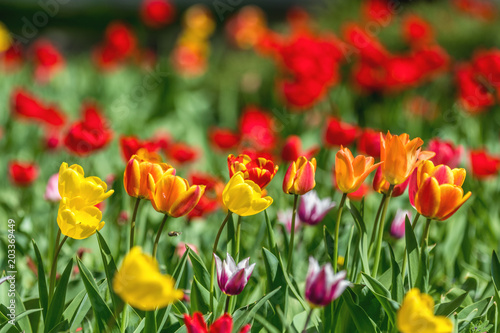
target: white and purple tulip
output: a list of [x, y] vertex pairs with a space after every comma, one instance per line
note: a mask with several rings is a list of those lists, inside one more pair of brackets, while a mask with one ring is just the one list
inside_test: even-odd
[[332, 208], [337, 204], [328, 198], [320, 199], [316, 191], [313, 190], [301, 196], [300, 201], [298, 212], [299, 217], [302, 222], [311, 225], [315, 225], [321, 222], [325, 216]]
[[250, 258], [245, 259], [236, 264], [233, 258], [227, 252], [226, 260], [222, 261], [215, 253], [214, 255], [216, 262], [217, 278], [220, 289], [227, 295], [236, 295], [240, 294], [246, 285], [253, 271], [255, 264], [249, 265]]
[[[293, 210], [290, 208], [291, 209], [282, 210], [278, 211], [277, 216], [277, 220], [284, 225], [286, 229], [289, 233], [291, 232], [292, 218], [293, 214]], [[298, 214], [296, 214], [295, 223], [295, 231], [297, 231], [300, 227], [301, 222], [299, 216], [298, 218]]]
[[411, 212], [407, 210], [398, 209], [395, 216], [394, 220], [392, 222], [390, 230], [390, 234], [395, 238], [399, 239], [405, 236], [405, 218], [407, 215], [410, 220], [411, 218]]
[[308, 302], [315, 306], [326, 306], [341, 295], [347, 287], [351, 285], [349, 281], [345, 280], [346, 272], [344, 271], [335, 274], [330, 263], [325, 264], [323, 267], [320, 267], [317, 261], [311, 256], [309, 259], [309, 266], [306, 283], [305, 297]]

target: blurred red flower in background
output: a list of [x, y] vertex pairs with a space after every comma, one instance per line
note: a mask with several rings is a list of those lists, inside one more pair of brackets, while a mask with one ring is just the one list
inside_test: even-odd
[[256, 45], [265, 33], [267, 29], [266, 24], [266, 20], [264, 12], [258, 7], [249, 5], [251, 6], [246, 6], [239, 10], [237, 14], [231, 17], [225, 26], [225, 32], [232, 44], [242, 49], [248, 49]]
[[175, 12], [175, 8], [171, 2], [166, 0], [144, 0], [141, 5], [141, 18], [144, 23], [148, 26], [152, 28], [160, 28], [165, 26], [172, 22], [174, 18]]
[[199, 172], [195, 172], [190, 174], [189, 179], [189, 183], [193, 185], [205, 185], [205, 191], [198, 203], [194, 208], [187, 216], [190, 218], [202, 217], [218, 209], [220, 206], [222, 196], [222, 192], [224, 188], [225, 184], [219, 179], [211, 175], [204, 173]]
[[37, 165], [33, 163], [22, 162], [18, 161], [9, 161], [9, 176], [11, 181], [14, 185], [23, 187], [31, 185], [37, 178], [39, 174], [39, 169]]
[[106, 124], [106, 121], [96, 104], [92, 103], [84, 103], [82, 107], [82, 113], [83, 119], [72, 124], [64, 139], [65, 146], [72, 152], [80, 156], [84, 156], [102, 148], [111, 140], [112, 134], [111, 130], [109, 130]]
[[300, 137], [296, 135], [289, 135], [286, 139], [281, 151], [281, 157], [283, 161], [288, 162], [292, 162], [297, 160], [301, 156], [305, 156], [308, 160], [315, 156], [319, 152], [319, 147], [315, 146], [311, 148], [305, 152], [302, 151], [302, 141]]
[[199, 157], [199, 150], [194, 147], [190, 146], [185, 143], [179, 142], [171, 144], [164, 152], [167, 156], [173, 161], [179, 164], [183, 164], [192, 162]]
[[452, 142], [443, 140], [436, 138], [429, 141], [428, 145], [426, 150], [435, 152], [436, 154], [433, 158], [429, 159], [436, 165], [445, 164], [451, 168], [455, 168], [459, 165], [464, 151], [463, 146], [457, 146]]
[[12, 44], [10, 48], [3, 52], [0, 52], [0, 68], [4, 71], [11, 72], [20, 68], [23, 63], [23, 54], [21, 46], [18, 44]]
[[134, 135], [130, 136], [121, 136], [119, 142], [122, 154], [122, 156], [127, 163], [130, 159], [139, 149], [143, 148], [150, 152], [155, 152], [161, 148], [160, 144], [153, 140], [140, 140], [137, 136]]
[[357, 138], [359, 134], [359, 129], [357, 126], [345, 123], [336, 118], [329, 118], [327, 124], [327, 126], [324, 139], [326, 144], [329, 146], [348, 146], [352, 144]]
[[480, 178], [496, 175], [500, 169], [500, 158], [496, 156], [490, 155], [484, 148], [479, 150], [471, 150], [469, 154], [470, 162], [473, 176]]
[[395, 2], [388, 0], [368, 0], [363, 2], [362, 8], [362, 12], [365, 18], [366, 19], [370, 19], [375, 20], [378, 22], [388, 22], [391, 18], [397, 8]]
[[273, 150], [276, 146], [278, 138], [275, 129], [275, 120], [269, 113], [254, 106], [248, 106], [243, 111], [239, 121], [240, 125], [239, 126], [243, 144], [258, 151], [268, 151]]
[[35, 80], [41, 83], [45, 83], [49, 81], [56, 73], [64, 67], [65, 61], [63, 57], [53, 44], [47, 40], [40, 40], [35, 42], [33, 46], [33, 52], [35, 67]]
[[241, 135], [238, 133], [226, 128], [214, 128], [209, 131], [209, 138], [212, 145], [220, 150], [225, 151], [229, 150], [234, 149], [240, 144], [241, 139]]
[[129, 26], [124, 23], [116, 21], [109, 24], [105, 33], [105, 38], [101, 45], [96, 48], [93, 56], [96, 63], [101, 69], [112, 69], [131, 56], [132, 56], [136, 49], [137, 40], [135, 35]]
[[65, 122], [65, 118], [62, 112], [61, 112], [53, 105], [46, 105], [37, 98], [22, 88], [15, 88], [11, 94], [11, 107], [14, 115], [21, 118], [34, 120], [43, 124], [46, 125], [58, 127], [63, 126]]
[[406, 16], [403, 20], [402, 25], [403, 38], [404, 37], [408, 44], [413, 45], [411, 46], [416, 47], [434, 42], [434, 33], [433, 29], [429, 23], [419, 16], [414, 14]]
[[369, 128], [362, 129], [361, 134], [358, 139], [357, 146], [358, 151], [362, 153], [373, 157], [376, 159], [380, 158], [380, 132]]

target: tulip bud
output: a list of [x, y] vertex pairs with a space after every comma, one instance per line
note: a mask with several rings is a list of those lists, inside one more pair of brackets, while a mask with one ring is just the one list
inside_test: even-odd
[[302, 156], [295, 161], [291, 163], [285, 175], [283, 183], [283, 191], [288, 194], [293, 194], [302, 195], [308, 192], [314, 188], [316, 184], [315, 179], [316, 163], [316, 159], [312, 158], [309, 162], [306, 157]]
[[214, 252], [214, 257], [216, 261], [217, 278], [220, 289], [227, 295], [236, 295], [240, 294], [246, 285], [253, 271], [255, 264], [249, 265], [249, 257], [236, 264], [234, 260], [228, 252], [227, 255], [226, 260], [222, 261]]
[[326, 306], [334, 300], [338, 298], [349, 285], [350, 287], [350, 282], [345, 280], [346, 272], [344, 271], [335, 274], [330, 263], [328, 263], [321, 268], [316, 260], [312, 256], [309, 259], [309, 267], [307, 276], [305, 296], [307, 301], [313, 306]]

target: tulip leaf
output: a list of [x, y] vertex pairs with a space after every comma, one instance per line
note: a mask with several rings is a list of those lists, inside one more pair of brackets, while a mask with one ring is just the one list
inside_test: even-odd
[[210, 276], [209, 272], [206, 267], [201, 258], [197, 253], [190, 249], [188, 254], [191, 261], [194, 273], [194, 275], [197, 279], [199, 281], [200, 285], [204, 287], [204, 289], [209, 290], [210, 286]]
[[391, 295], [392, 299], [396, 301], [401, 305], [404, 295], [404, 291], [403, 280], [401, 274], [401, 269], [395, 258], [394, 252], [391, 246], [389, 244], [389, 249], [391, 258], [392, 278]]
[[457, 318], [459, 326], [458, 328], [460, 332], [467, 327], [474, 318], [478, 318], [482, 316], [487, 313], [487, 312], [491, 307], [494, 303], [494, 297], [489, 297], [472, 304], [464, 308], [458, 313]]
[[[197, 311], [205, 313], [209, 312], [210, 306], [210, 292], [206, 288], [201, 285], [196, 276], [194, 276], [191, 288], [191, 293], [190, 297], [191, 307], [192, 313]], [[216, 308], [217, 304], [216, 300], [214, 300], [214, 308]]]
[[435, 315], [440, 316], [448, 316], [454, 312], [463, 302], [467, 296], [469, 292], [463, 292], [463, 293], [454, 299], [448, 302], [442, 303], [435, 306], [434, 309]]
[[344, 258], [343, 269], [350, 271], [355, 271], [352, 269], [353, 270], [348, 269], [348, 264], [350, 263], [349, 256], [350, 258], [351, 246], [354, 233], [354, 226], [352, 226], [351, 229], [348, 240], [347, 247]]
[[418, 244], [410, 221], [407, 215], [405, 217], [405, 238], [407, 249], [408, 273], [409, 285], [411, 289], [416, 285], [416, 280], [419, 267], [419, 253]]
[[257, 301], [253, 303], [243, 307], [235, 311], [233, 315], [234, 331], [238, 332], [241, 328], [252, 320], [259, 309], [281, 289], [280, 286], [271, 292], [265, 295]]
[[110, 323], [113, 328], [118, 326], [116, 319], [113, 315], [107, 304], [99, 293], [99, 290], [94, 278], [89, 270], [88, 270], [80, 259], [77, 259], [77, 263], [80, 270], [80, 274], [91, 303], [95, 318], [97, 319], [97, 323], [100, 331], [107, 332], [106, 327]]
[[350, 212], [354, 219], [356, 225], [360, 234], [365, 234], [367, 233], [365, 224], [362, 216], [358, 209], [355, 206], [355, 205], [350, 202], [347, 205], [347, 206]]
[[53, 296], [50, 301], [47, 312], [47, 317], [45, 321], [45, 332], [49, 332], [51, 330], [59, 324], [61, 320], [65, 304], [66, 293], [69, 280], [73, 266], [73, 259], [70, 259], [65, 269], [58, 282]]
[[[270, 291], [274, 290], [280, 286], [286, 284], [281, 267], [278, 260], [276, 256], [267, 249], [262, 247], [262, 251], [266, 272], [266, 291]], [[285, 309], [287, 305], [285, 304], [288, 300], [285, 294], [285, 290], [281, 290], [278, 294], [277, 292], [274, 297], [270, 301], [275, 307], [278, 306], [283, 309]], [[272, 323], [272, 324], [281, 328], [281, 320], [275, 315], [271, 315], [269, 319]]]
[[154, 310], [150, 311], [146, 311], [145, 318], [145, 326], [144, 331], [147, 332], [155, 332], [157, 329], [157, 325], [156, 321], [155, 312]]
[[333, 237], [326, 227], [326, 225], [324, 225], [323, 228], [324, 240], [325, 244], [325, 248], [327, 253], [330, 258], [330, 260], [333, 260], [334, 252], [334, 241]]
[[348, 288], [342, 295], [342, 299], [343, 299], [351, 316], [356, 327], [358, 332], [369, 333], [378, 333], [375, 322], [370, 318], [362, 307], [355, 303], [352, 297], [351, 292]]
[[48, 302], [48, 294], [47, 285], [43, 263], [43, 261], [36, 243], [33, 239], [32, 242], [34, 248], [37, 264], [38, 282], [39, 300], [41, 309], [42, 307], [42, 312], [44, 320], [45, 320], [47, 316]]
[[421, 291], [426, 293], [428, 291], [429, 273], [429, 253], [427, 244], [427, 240], [420, 250], [420, 257], [418, 269], [418, 273], [416, 281], [415, 286], [421, 290]]
[[495, 251], [493, 251], [492, 256], [491, 269], [492, 279], [495, 289], [497, 296], [500, 300], [499, 289], [500, 291], [500, 263], [497, 255]]
[[80, 326], [83, 319], [87, 314], [90, 309], [91, 305], [89, 301], [87, 293], [85, 289], [83, 289], [76, 295], [72, 301], [65, 310], [63, 314], [64, 318], [68, 319], [70, 323], [70, 331], [74, 331]]
[[[16, 305], [16, 313], [19, 313], [19, 315], [16, 315], [16, 321], [19, 325], [22, 331], [26, 333], [32, 333], [32, 328], [30, 323], [29, 318], [25, 318], [26, 314], [26, 310], [25, 306], [20, 297], [19, 293], [16, 291], [15, 295]], [[36, 310], [40, 310], [42, 309], [38, 309]]]
[[105, 240], [99, 232], [98, 230], [96, 233], [103, 263], [109, 292], [112, 300], [113, 307], [116, 313], [117, 309], [122, 308], [124, 304], [122, 300], [117, 296], [113, 289], [112, 282], [117, 268], [111, 252]]
[[368, 256], [368, 249], [367, 238], [362, 234], [358, 236], [360, 236], [361, 237], [359, 243], [359, 251], [361, 258], [362, 268], [365, 273], [370, 274], [370, 270]]
[[392, 325], [395, 326], [396, 320], [396, 313], [399, 308], [399, 304], [391, 299], [391, 294], [381, 283], [370, 276], [362, 272], [362, 278], [366, 285], [377, 299], [384, 309]]

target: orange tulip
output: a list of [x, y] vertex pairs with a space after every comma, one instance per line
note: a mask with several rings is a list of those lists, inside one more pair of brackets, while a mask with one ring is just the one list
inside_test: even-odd
[[205, 185], [193, 185], [190, 187], [187, 180], [178, 176], [175, 176], [175, 169], [169, 169], [163, 174], [159, 180], [156, 181], [151, 173], [148, 177], [148, 189], [151, 202], [155, 210], [162, 213], [167, 214], [173, 217], [179, 217], [188, 214], [198, 203], [205, 190]]
[[446, 220], [458, 210], [468, 199], [471, 195], [470, 190], [465, 196], [462, 187], [466, 174], [465, 169], [460, 168], [452, 169], [445, 165], [440, 165], [436, 166], [430, 161], [425, 161], [418, 169], [416, 175], [416, 185], [417, 187], [415, 195], [410, 188], [410, 200], [418, 212], [427, 218], [442, 221]]
[[141, 148], [137, 153], [131, 157], [126, 167], [124, 174], [124, 187], [129, 196], [145, 199], [150, 199], [148, 192], [148, 178], [150, 174], [155, 182], [168, 170], [174, 170], [170, 165], [161, 162], [161, 158], [158, 154], [149, 152]]
[[382, 162], [374, 164], [374, 158], [361, 155], [354, 157], [349, 149], [341, 146], [341, 149], [337, 152], [335, 160], [335, 176], [338, 188], [344, 193], [352, 193], [359, 189], [359, 188], [368, 175], [379, 166]]
[[316, 159], [312, 158], [309, 162], [306, 157], [301, 156], [290, 165], [285, 175], [283, 183], [283, 191], [288, 194], [293, 194], [302, 195], [308, 192], [314, 188], [316, 184], [315, 179], [316, 163]]
[[230, 154], [227, 159], [229, 171], [229, 176], [232, 177], [236, 173], [240, 171], [243, 173], [245, 180], [251, 180], [257, 184], [263, 190], [273, 178], [278, 169], [277, 165], [275, 166], [273, 162], [262, 157], [253, 159], [245, 154], [241, 154], [236, 157], [232, 154]]
[[383, 178], [392, 185], [396, 185], [404, 183], [411, 174], [415, 168], [419, 166], [423, 161], [432, 158], [435, 154], [434, 152], [422, 151], [420, 147], [423, 145], [423, 140], [419, 138], [416, 138], [410, 141], [408, 134], [396, 135], [391, 135], [389, 131], [385, 137], [381, 134], [381, 148], [380, 157], [382, 162], [384, 162], [381, 166]]

